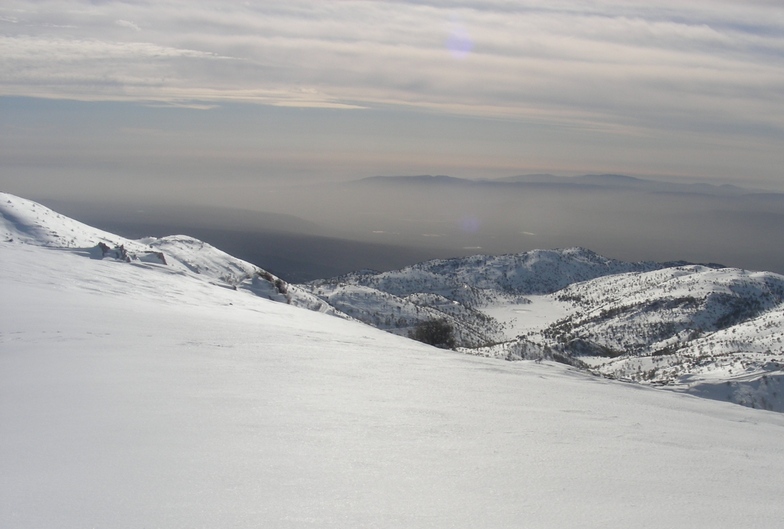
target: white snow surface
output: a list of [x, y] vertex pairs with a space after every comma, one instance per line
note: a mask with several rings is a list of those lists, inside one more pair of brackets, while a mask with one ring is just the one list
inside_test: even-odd
[[518, 336], [533, 332], [539, 332], [554, 323], [575, 311], [574, 304], [560, 301], [549, 295], [531, 295], [525, 297], [530, 303], [495, 303], [481, 308], [482, 312], [502, 323], [502, 327], [507, 340], [512, 340]]
[[164, 527], [169, 528], [260, 527], [278, 528], [633, 527], [779, 527], [784, 515], [784, 415], [592, 377], [557, 364], [500, 361], [445, 352], [363, 325], [261, 298], [247, 290], [222, 288], [191, 273], [173, 273], [170, 267], [88, 259], [78, 253], [3, 240], [0, 249], [0, 528]]
[[[303, 289], [295, 285], [290, 285], [255, 265], [228, 254], [204, 242], [186, 235], [176, 235], [159, 238], [150, 237], [138, 240], [132, 240], [98, 229], [62, 215], [38, 203], [6, 193], [0, 193], [0, 240], [10, 244], [25, 244], [69, 251], [95, 259], [114, 259], [123, 258], [135, 266], [146, 267], [165, 267], [167, 272], [187, 275], [198, 280], [219, 285], [227, 288], [248, 290], [258, 296], [345, 318], [346, 316]], [[102, 251], [98, 244], [103, 244], [110, 252]]]

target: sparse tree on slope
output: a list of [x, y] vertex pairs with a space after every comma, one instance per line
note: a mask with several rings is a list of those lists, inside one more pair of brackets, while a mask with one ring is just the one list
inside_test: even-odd
[[453, 326], [443, 319], [438, 320], [431, 320], [425, 321], [417, 325], [414, 330], [409, 333], [410, 337], [418, 341], [446, 349], [453, 349], [456, 345]]

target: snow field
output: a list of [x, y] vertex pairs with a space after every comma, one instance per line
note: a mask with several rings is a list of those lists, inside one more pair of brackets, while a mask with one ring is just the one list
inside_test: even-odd
[[10, 528], [51, 527], [412, 527], [680, 527], [777, 527], [784, 513], [780, 499], [784, 490], [784, 416], [595, 378], [554, 364], [510, 363], [444, 352], [362, 325], [262, 299], [242, 290], [232, 291], [162, 267], [93, 260], [57, 250], [0, 243], [0, 526]]
[[531, 302], [526, 304], [509, 304], [503, 303], [481, 307], [482, 312], [502, 323], [505, 336], [507, 340], [514, 340], [517, 336], [532, 332], [539, 332], [560, 319], [568, 315], [576, 310], [573, 304], [559, 301], [548, 295], [531, 295], [525, 297]]

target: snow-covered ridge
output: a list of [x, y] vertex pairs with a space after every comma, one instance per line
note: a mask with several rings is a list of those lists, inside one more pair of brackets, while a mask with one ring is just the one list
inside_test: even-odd
[[[229, 255], [208, 244], [186, 236], [177, 235], [161, 238], [151, 238], [132, 240], [92, 227], [62, 215], [34, 202], [0, 192], [0, 212], [2, 219], [0, 226], [0, 236], [6, 242], [38, 245], [58, 249], [68, 249], [96, 258], [112, 258], [131, 262], [138, 261], [143, 262], [148, 261], [166, 265], [175, 270], [197, 274], [231, 285], [240, 283], [261, 270], [254, 265]], [[156, 259], [146, 259], [150, 255], [156, 255]]]
[[439, 319], [447, 321], [454, 329], [457, 343], [463, 347], [476, 348], [506, 340], [513, 329], [508, 323], [497, 320], [488, 309], [499, 305], [525, 305], [531, 303], [527, 296], [551, 293], [576, 282], [619, 273], [650, 271], [671, 265], [651, 262], [630, 263], [603, 257], [587, 249], [576, 247], [556, 250], [536, 250], [524, 253], [495, 256], [479, 255], [462, 258], [432, 260], [394, 271], [376, 272], [365, 270], [329, 279], [313, 281], [303, 286], [338, 309], [364, 322], [394, 333], [406, 335], [416, 326], [428, 320]]
[[754, 272], [730, 268], [713, 269], [697, 266], [685, 266], [638, 274], [624, 274], [572, 285], [553, 295], [561, 300], [575, 304], [573, 312], [540, 331], [519, 338], [515, 347], [520, 351], [534, 344], [552, 349], [591, 365], [596, 372], [614, 378], [663, 385], [698, 394], [723, 398], [746, 405], [784, 412], [784, 396], [780, 390], [784, 377], [784, 276], [768, 272]]
[[62, 215], [35, 202], [5, 193], [0, 193], [0, 240], [13, 244], [27, 244], [73, 252], [95, 259], [111, 259], [149, 268], [164, 267], [167, 272], [186, 274], [207, 282], [274, 300], [317, 311], [345, 317], [324, 302], [295, 285], [291, 285], [256, 265], [230, 255], [204, 242], [185, 235], [174, 235], [160, 238], [128, 239], [87, 225]]
[[349, 274], [332, 279], [311, 282], [316, 285], [333, 284], [337, 283], [363, 285], [396, 295], [408, 295], [421, 292], [440, 293], [450, 293], [467, 285], [474, 288], [503, 292], [514, 295], [531, 295], [552, 293], [574, 283], [614, 274], [655, 270], [686, 263], [625, 262], [601, 256], [590, 250], [578, 247], [564, 249], [540, 250], [496, 256], [483, 255], [423, 262], [399, 270], [379, 273], [362, 272]]

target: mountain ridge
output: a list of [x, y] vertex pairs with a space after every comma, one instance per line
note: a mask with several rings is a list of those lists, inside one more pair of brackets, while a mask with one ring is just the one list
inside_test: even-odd
[[232, 256], [202, 241], [186, 235], [173, 235], [159, 238], [153, 237], [132, 240], [87, 225], [64, 216], [46, 207], [31, 201], [5, 193], [0, 194], [0, 239], [8, 243], [37, 245], [76, 253], [95, 259], [115, 259], [140, 266], [163, 265], [178, 273], [193, 275], [201, 280], [233, 289], [244, 289], [266, 298], [340, 316], [345, 316], [295, 285], [290, 284], [256, 265]]
[[[346, 319], [355, 320], [407, 337], [422, 323], [441, 319], [453, 328], [457, 348], [461, 353], [513, 360], [555, 359], [601, 376], [659, 386], [776, 411], [784, 411], [783, 393], [779, 390], [784, 372], [784, 275], [678, 262], [626, 262], [608, 258], [581, 247], [425, 261], [395, 271], [379, 272], [365, 270], [300, 285], [289, 284], [265, 270], [185, 235], [130, 240], [74, 221], [36, 203], [0, 193], [0, 239], [7, 244], [30, 244], [76, 253], [94, 259], [120, 260], [137, 267], [161, 267], [206, 283]], [[731, 389], [718, 391], [719, 383]]]
[[569, 188], [586, 188], [624, 190], [630, 190], [655, 193], [700, 194], [704, 195], [727, 196], [752, 195], [760, 192], [729, 184], [718, 185], [700, 182], [694, 183], [672, 182], [610, 173], [594, 174], [591, 173], [573, 176], [559, 176], [551, 174], [533, 174], [496, 178], [471, 179], [444, 175], [377, 176], [364, 178], [353, 182], [357, 184], [401, 184], [418, 185], [503, 186], [547, 186]]

